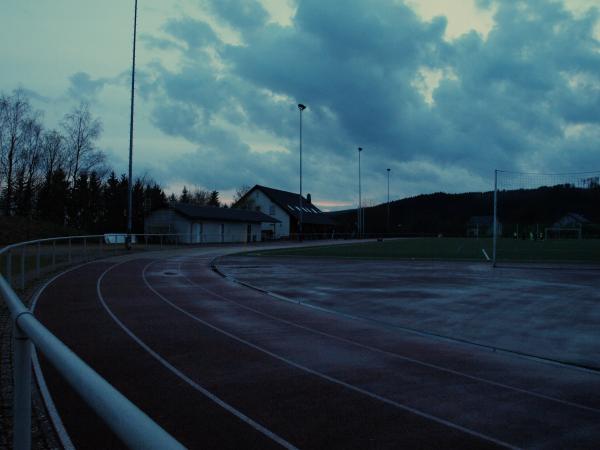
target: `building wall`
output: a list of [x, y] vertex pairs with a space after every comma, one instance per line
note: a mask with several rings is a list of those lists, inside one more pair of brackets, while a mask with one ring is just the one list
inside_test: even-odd
[[261, 231], [274, 231], [273, 238], [278, 239], [290, 236], [290, 217], [286, 211], [273, 202], [261, 191], [257, 188], [251, 195], [250, 199], [253, 203], [254, 210], [258, 210], [263, 213], [275, 218], [281, 221], [281, 223], [272, 224], [270, 223], [262, 223], [261, 227]]
[[[178, 242], [183, 243], [232, 243], [256, 242], [261, 241], [261, 223], [251, 223], [216, 221], [194, 220], [187, 219], [171, 210], [164, 209], [155, 211], [146, 218], [145, 223], [145, 232], [161, 234], [172, 233], [178, 234]], [[197, 223], [201, 226], [199, 236], [196, 232]], [[250, 226], [250, 234], [248, 237], [248, 226]]]
[[145, 219], [144, 224], [144, 232], [147, 234], [164, 234], [172, 232], [172, 224], [174, 213], [171, 209], [162, 209], [153, 212]]

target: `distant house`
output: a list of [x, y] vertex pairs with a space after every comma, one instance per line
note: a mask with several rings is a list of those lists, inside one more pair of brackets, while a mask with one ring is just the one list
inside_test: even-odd
[[[467, 237], [489, 237], [493, 236], [493, 230], [494, 216], [472, 216], [469, 220], [467, 224]], [[497, 226], [498, 236], [502, 236], [502, 224], [497, 220]]]
[[552, 226], [545, 229], [545, 239], [554, 238], [575, 238], [582, 239], [582, 230], [585, 225], [591, 224], [591, 222], [585, 217], [577, 213], [570, 212], [568, 213], [552, 224]]
[[564, 228], [582, 228], [583, 226], [592, 223], [588, 219], [581, 215], [577, 213], [570, 212], [565, 215], [555, 222], [551, 227], [557, 229]]
[[299, 218], [302, 210], [302, 234], [314, 234], [331, 235], [335, 228], [335, 222], [312, 203], [310, 193], [301, 198], [299, 194], [271, 188], [259, 185], [255, 185], [239, 200], [231, 208], [242, 208], [253, 211], [265, 213], [278, 220], [278, 223], [271, 223], [263, 222], [261, 231], [264, 239], [276, 239], [285, 238], [298, 233]]
[[223, 208], [211, 206], [200, 206], [189, 204], [175, 203], [166, 208], [159, 209], [151, 213], [145, 220], [145, 233], [152, 234], [177, 234], [180, 243], [199, 243], [252, 242], [261, 240], [261, 230], [263, 223], [271, 225], [278, 224], [279, 220], [257, 211]]

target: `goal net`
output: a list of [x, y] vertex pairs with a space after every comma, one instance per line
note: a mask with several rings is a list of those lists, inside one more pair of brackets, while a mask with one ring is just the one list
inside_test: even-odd
[[508, 261], [585, 262], [600, 263], [600, 172], [562, 173], [547, 174], [514, 172], [495, 170], [493, 246], [493, 263]]

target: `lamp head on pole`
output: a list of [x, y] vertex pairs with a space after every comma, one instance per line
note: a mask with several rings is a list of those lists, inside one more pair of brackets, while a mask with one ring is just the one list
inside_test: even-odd
[[362, 150], [362, 147], [358, 147], [358, 151], [361, 152], [362, 152], [363, 148]]
[[387, 168], [387, 172], [389, 173], [391, 169], [389, 168]]
[[306, 106], [302, 104], [298, 104], [298, 108], [301, 112], [302, 111], [307, 108], [306, 107]]

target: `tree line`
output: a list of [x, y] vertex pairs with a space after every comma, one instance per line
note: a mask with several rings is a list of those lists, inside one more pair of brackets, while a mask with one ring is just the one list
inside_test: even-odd
[[[99, 118], [93, 116], [87, 103], [82, 103], [65, 114], [58, 129], [46, 129], [42, 121], [43, 113], [33, 108], [29, 99], [23, 90], [17, 90], [9, 94], [0, 93], [0, 198], [1, 214], [5, 216], [19, 216], [49, 221], [84, 231], [97, 233], [126, 230], [127, 212], [128, 178], [124, 175], [118, 177], [106, 162], [106, 155], [95, 146], [102, 132], [102, 124]], [[166, 205], [167, 199], [161, 187], [150, 179], [138, 178], [133, 185], [133, 224], [135, 232], [142, 232], [144, 214]]]
[[219, 192], [215, 190], [205, 190], [197, 188], [193, 190], [188, 190], [187, 186], [184, 186], [179, 196], [176, 196], [173, 192], [168, 198], [169, 203], [174, 203], [176, 202], [201, 206], [227, 207], [227, 204], [221, 202]]

